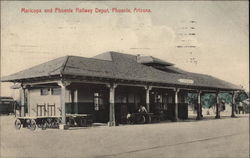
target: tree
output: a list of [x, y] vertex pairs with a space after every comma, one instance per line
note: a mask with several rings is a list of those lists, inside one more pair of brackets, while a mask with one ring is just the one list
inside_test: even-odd
[[246, 99], [249, 98], [249, 93], [247, 93], [244, 91], [238, 91], [240, 92], [236, 93], [235, 102], [237, 103], [241, 102]]
[[201, 103], [204, 107], [209, 108], [210, 108], [216, 104], [216, 94], [212, 93], [206, 93], [202, 95], [201, 99]]
[[226, 93], [219, 93], [219, 97], [221, 100], [225, 100], [223, 101], [228, 104], [231, 103], [232, 103], [232, 94], [228, 93], [224, 92]]
[[[204, 93], [201, 98], [201, 103], [203, 107], [210, 108], [215, 105], [216, 105], [216, 94], [214, 93]], [[225, 100], [223, 101], [228, 104], [232, 103], [232, 94], [228, 92], [223, 92], [225, 93], [219, 93], [219, 97], [221, 100]], [[250, 97], [248, 95], [245, 91], [241, 91], [237, 93], [236, 92], [235, 102], [238, 103]], [[188, 93], [188, 95], [187, 99], [188, 103], [192, 105], [196, 105], [198, 104], [197, 93]]]

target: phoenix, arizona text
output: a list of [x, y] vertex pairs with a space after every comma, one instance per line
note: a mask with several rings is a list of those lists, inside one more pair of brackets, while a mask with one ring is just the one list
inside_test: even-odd
[[70, 8], [64, 9], [66, 8], [56, 8], [40, 9], [22, 8], [21, 9], [21, 13], [33, 13], [37, 14], [42, 13], [86, 13], [90, 14], [97, 13], [103, 14], [108, 13], [151, 13], [152, 11], [151, 9], [143, 8], [104, 8], [106, 9], [102, 8], [73, 8], [75, 9]]

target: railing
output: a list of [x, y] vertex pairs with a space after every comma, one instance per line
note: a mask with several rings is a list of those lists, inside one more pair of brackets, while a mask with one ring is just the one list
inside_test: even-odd
[[46, 110], [47, 112], [46, 108], [46, 104], [37, 104], [37, 116], [46, 116]]
[[56, 111], [55, 104], [47, 104], [47, 110], [48, 116], [55, 116], [56, 115]]
[[45, 104], [37, 104], [37, 106], [36, 110], [34, 109], [32, 109], [32, 110], [36, 111], [36, 115], [39, 116], [54, 116], [56, 115], [56, 111], [55, 104], [51, 104], [47, 103], [48, 104], [43, 103]]

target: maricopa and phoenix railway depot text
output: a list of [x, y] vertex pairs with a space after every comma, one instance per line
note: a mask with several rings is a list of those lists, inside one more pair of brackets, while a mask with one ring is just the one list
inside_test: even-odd
[[152, 11], [151, 9], [137, 8], [110, 8], [112, 9], [107, 8], [103, 9], [104, 8], [93, 8], [95, 9], [89, 8], [76, 8], [72, 9], [72, 8], [65, 9], [61, 8], [57, 8], [41, 9], [22, 8], [21, 8], [21, 13], [33, 13], [37, 14], [42, 13], [90, 13], [88, 14], [97, 13], [103, 14], [106, 13], [151, 13]]

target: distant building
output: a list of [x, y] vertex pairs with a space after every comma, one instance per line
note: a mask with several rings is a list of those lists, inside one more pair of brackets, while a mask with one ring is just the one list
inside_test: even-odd
[[14, 101], [12, 97], [5, 97], [1, 96], [0, 99], [0, 115], [3, 114], [7, 114], [14, 113]]

